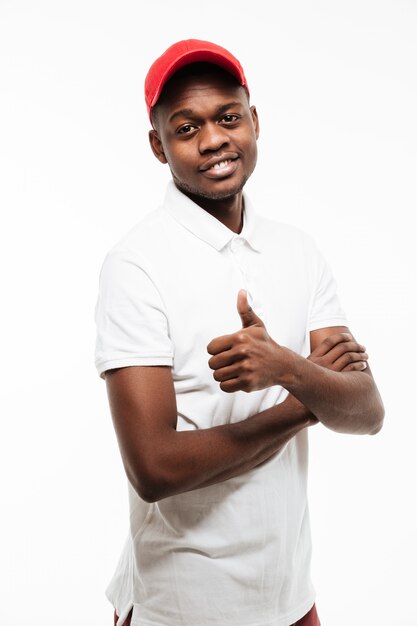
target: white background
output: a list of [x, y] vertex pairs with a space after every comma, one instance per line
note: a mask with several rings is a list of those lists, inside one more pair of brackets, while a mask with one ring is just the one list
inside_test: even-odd
[[415, 461], [416, 249], [413, 215], [416, 209], [417, 5], [410, 0], [289, 1], [225, 2], [72, 0], [0, 1], [0, 6], [1, 346], [1, 446], [0, 623], [5, 626], [112, 625], [112, 612], [103, 591], [111, 575], [127, 530], [128, 518], [125, 480], [108, 409], [104, 383], [95, 374], [93, 363], [95, 332], [93, 317], [100, 266], [106, 252], [134, 223], [160, 200], [170, 172], [152, 157], [147, 141], [148, 122], [142, 95], [143, 78], [152, 60], [175, 40], [192, 37], [211, 39], [229, 48], [242, 61], [261, 122], [258, 168], [246, 188], [260, 213], [300, 226], [315, 237], [333, 267], [352, 331], [369, 349], [371, 365], [387, 409], [384, 430], [375, 437], [341, 436], [316, 426], [311, 432], [310, 496], [314, 545], [313, 572], [322, 626], [416, 626], [416, 465]]

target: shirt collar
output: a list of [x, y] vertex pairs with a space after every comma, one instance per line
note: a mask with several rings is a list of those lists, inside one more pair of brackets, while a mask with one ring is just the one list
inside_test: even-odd
[[243, 194], [244, 204], [244, 210], [243, 227], [241, 233], [237, 234], [232, 231], [223, 224], [216, 218], [199, 206], [177, 188], [172, 180], [167, 187], [163, 207], [175, 220], [197, 237], [210, 245], [219, 251], [223, 248], [233, 239], [237, 237], [244, 239], [254, 250], [259, 252], [260, 249], [256, 241], [256, 215], [249, 199], [245, 193]]

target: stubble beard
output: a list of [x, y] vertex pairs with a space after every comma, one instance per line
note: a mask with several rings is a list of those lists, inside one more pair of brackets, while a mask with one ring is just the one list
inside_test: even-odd
[[186, 195], [209, 200], [226, 200], [235, 196], [241, 192], [249, 177], [248, 175], [244, 176], [233, 188], [226, 191], [218, 190], [220, 191], [207, 191], [188, 185], [182, 181], [180, 181], [173, 175], [174, 182], [178, 189]]

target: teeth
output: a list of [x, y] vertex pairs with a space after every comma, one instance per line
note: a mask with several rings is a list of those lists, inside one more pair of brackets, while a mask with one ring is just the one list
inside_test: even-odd
[[230, 163], [231, 161], [231, 159], [227, 160], [217, 163], [213, 166], [213, 169], [220, 169], [224, 167]]

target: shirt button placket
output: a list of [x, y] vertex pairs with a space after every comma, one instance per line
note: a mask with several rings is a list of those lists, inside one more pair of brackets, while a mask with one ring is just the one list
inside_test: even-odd
[[253, 279], [254, 277], [251, 270], [250, 255], [251, 252], [244, 238], [237, 236], [230, 241], [230, 247], [234, 260], [242, 278], [243, 284], [243, 288], [248, 292], [248, 302], [260, 316], [263, 314], [261, 303], [258, 299], [257, 294], [257, 289]]
[[243, 238], [236, 236], [231, 241], [230, 246], [233, 256], [236, 265], [239, 270], [243, 280], [244, 289], [248, 289], [247, 263], [246, 265], [245, 261], [245, 241]]

